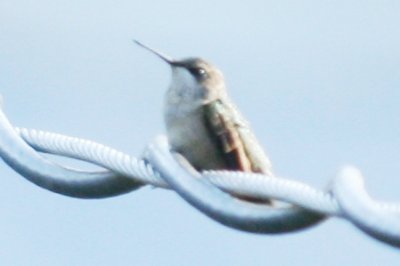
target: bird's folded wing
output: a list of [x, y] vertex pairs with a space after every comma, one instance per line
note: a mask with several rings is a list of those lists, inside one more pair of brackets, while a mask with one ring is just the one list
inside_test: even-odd
[[204, 106], [204, 111], [206, 123], [209, 130], [209, 133], [212, 138], [219, 147], [223, 154], [222, 155], [227, 165], [230, 170], [251, 171], [251, 164], [247, 155], [237, 127], [230, 111], [221, 101], [217, 100]]
[[272, 175], [271, 168], [271, 163], [253, 134], [250, 129], [246, 121], [242, 118], [240, 113], [232, 106], [227, 104], [220, 100], [217, 100], [204, 105], [204, 117], [209, 130], [209, 133], [212, 138], [219, 147], [229, 169], [250, 172], [256, 172], [268, 175]]

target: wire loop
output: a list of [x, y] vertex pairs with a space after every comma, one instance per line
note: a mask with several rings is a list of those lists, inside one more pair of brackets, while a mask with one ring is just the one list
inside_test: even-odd
[[[119, 195], [130, 192], [144, 185], [150, 185], [174, 190], [185, 200], [211, 218], [227, 226], [241, 230], [257, 233], [267, 233], [272, 234], [289, 232], [309, 227], [330, 216], [337, 216], [348, 220], [369, 235], [392, 246], [400, 247], [400, 204], [379, 202], [371, 198], [365, 190], [363, 178], [359, 170], [351, 166], [344, 167], [333, 181], [330, 191], [323, 191], [294, 180], [264, 176], [259, 174], [223, 171], [207, 171], [199, 174], [185, 167], [180, 156], [170, 152], [166, 138], [160, 136], [146, 148], [145, 159], [130, 156], [114, 149], [91, 141], [48, 132], [12, 127], [4, 113], [0, 110], [0, 155], [5, 162], [26, 179], [43, 188], [63, 195], [80, 198], [101, 198]], [[88, 171], [72, 169], [53, 162], [38, 152], [53, 154], [85, 161], [106, 168], [99, 171]], [[231, 194], [253, 196], [280, 200], [289, 204], [289, 206], [269, 206], [247, 202], [231, 196]]]

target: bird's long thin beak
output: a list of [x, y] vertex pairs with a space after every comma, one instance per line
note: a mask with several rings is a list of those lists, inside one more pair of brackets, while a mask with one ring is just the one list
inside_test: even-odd
[[174, 64], [175, 60], [168, 56], [146, 45], [137, 40], [133, 40], [134, 42], [135, 43], [140, 46], [153, 53], [172, 66]]

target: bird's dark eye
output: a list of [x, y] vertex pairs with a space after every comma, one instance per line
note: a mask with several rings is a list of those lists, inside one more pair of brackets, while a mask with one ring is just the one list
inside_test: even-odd
[[207, 73], [205, 69], [201, 68], [190, 68], [188, 69], [191, 74], [197, 78], [203, 79], [207, 77]]

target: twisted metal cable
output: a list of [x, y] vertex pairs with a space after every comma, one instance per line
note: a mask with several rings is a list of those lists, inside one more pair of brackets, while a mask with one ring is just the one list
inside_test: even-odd
[[[353, 167], [345, 167], [333, 181], [330, 191], [324, 192], [296, 181], [269, 177], [257, 174], [222, 171], [210, 171], [199, 174], [184, 167], [179, 156], [172, 156], [165, 138], [159, 138], [147, 148], [145, 160], [132, 157], [116, 150], [94, 142], [47, 132], [12, 127], [4, 114], [0, 111], [0, 155], [7, 164], [30, 181], [48, 190], [65, 195], [80, 198], [100, 198], [124, 194], [146, 184], [173, 189], [187, 201], [195, 207], [217, 221], [228, 226], [242, 230], [259, 233], [280, 233], [293, 231], [313, 225], [330, 216], [337, 216], [347, 219], [371, 236], [393, 246], [400, 246], [400, 205], [396, 204], [378, 202], [370, 198], [365, 190], [361, 173]], [[100, 171], [85, 171], [72, 169], [55, 163], [44, 157], [35, 151], [60, 155], [93, 163], [107, 169]], [[271, 207], [246, 202], [231, 196], [231, 194], [253, 196], [260, 198], [272, 198], [284, 201], [294, 205]]]
[[86, 171], [73, 169], [59, 165], [45, 158], [39, 154], [24, 141], [20, 138], [5, 116], [4, 113], [0, 112], [0, 155], [6, 163], [20, 174], [30, 181], [39, 186], [54, 192], [73, 197], [84, 198], [95, 198], [106, 197], [126, 193], [138, 188], [143, 184], [139, 182], [109, 171]]

